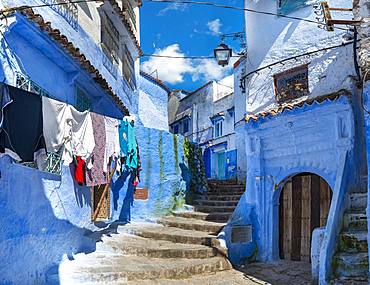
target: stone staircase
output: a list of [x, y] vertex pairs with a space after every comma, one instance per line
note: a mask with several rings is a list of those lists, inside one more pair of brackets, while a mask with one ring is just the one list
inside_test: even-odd
[[176, 212], [171, 216], [162, 217], [155, 223], [135, 223], [117, 227], [117, 233], [102, 237], [102, 242], [97, 243], [97, 250], [90, 254], [77, 254], [73, 260], [65, 260], [59, 267], [59, 274], [53, 278], [59, 279], [61, 284], [161, 284], [166, 285], [199, 284], [203, 285], [248, 284], [247, 277], [242, 273], [233, 269], [220, 245], [217, 236], [234, 210], [244, 190], [244, 186], [239, 185], [228, 182], [210, 182], [210, 191], [205, 195], [199, 196], [194, 202], [194, 212]]
[[367, 193], [351, 193], [349, 196], [349, 204], [344, 215], [343, 227], [339, 239], [338, 250], [334, 258], [334, 275], [336, 279], [331, 283], [337, 285], [344, 284], [369, 284], [368, 276], [369, 266], [368, 258], [367, 227], [366, 207], [367, 203]]

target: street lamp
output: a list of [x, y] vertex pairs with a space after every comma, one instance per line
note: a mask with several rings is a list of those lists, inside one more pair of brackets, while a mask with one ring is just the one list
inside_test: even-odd
[[222, 42], [218, 47], [214, 49], [214, 55], [217, 60], [218, 64], [219, 65], [223, 67], [228, 65], [229, 63], [230, 58], [232, 55], [232, 49]]

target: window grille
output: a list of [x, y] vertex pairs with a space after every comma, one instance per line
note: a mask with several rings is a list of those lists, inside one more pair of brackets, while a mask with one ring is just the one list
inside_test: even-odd
[[23, 74], [18, 72], [17, 74], [16, 72], [16, 78], [15, 87], [22, 89], [26, 91], [40, 95], [40, 96], [51, 97], [48, 91], [47, 91], [41, 87], [33, 81], [27, 76]]
[[278, 13], [283, 14], [285, 14], [284, 15], [292, 12], [296, 10], [307, 6], [312, 5], [319, 2], [318, 0], [277, 0], [278, 6]]
[[135, 63], [126, 45], [124, 45], [123, 65], [123, 75], [126, 81], [131, 88], [134, 89], [136, 88], [135, 66]]
[[128, 17], [131, 22], [131, 24], [136, 31], [136, 16], [132, 5], [130, 1], [128, 0], [124, 0], [126, 1], [123, 1], [124, 12], [128, 15]]
[[[69, 0], [41, 0], [46, 4], [51, 4], [50, 8], [60, 15], [61, 16], [75, 29], [77, 29], [78, 25], [78, 8], [76, 4]], [[62, 5], [52, 5], [54, 4], [64, 4]]]
[[120, 38], [118, 30], [115, 27], [113, 23], [106, 14], [101, 18], [103, 19], [102, 26], [101, 34], [102, 40], [102, 47], [103, 51], [109, 59], [110, 61], [116, 63], [114, 64], [118, 64], [119, 56], [119, 38]]
[[77, 87], [76, 101], [76, 105], [75, 106], [78, 111], [83, 112], [87, 110], [91, 109], [91, 102], [88, 96], [87, 95], [81, 88]]

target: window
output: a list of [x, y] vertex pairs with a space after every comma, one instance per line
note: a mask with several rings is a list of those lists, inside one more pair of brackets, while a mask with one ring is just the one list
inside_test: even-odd
[[183, 133], [185, 133], [189, 132], [189, 121], [187, 118], [183, 123]]
[[131, 24], [136, 31], [136, 16], [132, 5], [130, 1], [131, 0], [126, 0], [124, 1], [123, 2], [124, 12], [125, 12], [131, 22]]
[[177, 124], [173, 126], [173, 132], [174, 134], [178, 134], [179, 132], [179, 125]]
[[214, 123], [214, 137], [217, 138], [222, 136], [223, 130], [223, 120], [219, 120]]
[[102, 28], [101, 33], [102, 43], [102, 47], [103, 51], [107, 56], [110, 61], [116, 63], [117, 65], [119, 58], [119, 33], [117, 29], [115, 27], [113, 23], [106, 14], [102, 17]]
[[133, 89], [137, 88], [136, 87], [135, 68], [135, 63], [126, 45], [124, 45], [123, 61], [122, 65], [122, 72], [125, 79], [129, 86]]
[[88, 96], [87, 95], [81, 88], [77, 87], [76, 101], [76, 105], [75, 106], [78, 111], [82, 112], [90, 109], [91, 107], [91, 102]]

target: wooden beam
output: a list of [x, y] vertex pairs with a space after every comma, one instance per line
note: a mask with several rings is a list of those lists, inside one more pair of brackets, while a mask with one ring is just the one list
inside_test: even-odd
[[324, 18], [326, 25], [328, 31], [334, 31], [334, 25], [329, 21], [332, 21], [332, 17], [330, 11], [329, 6], [327, 2], [322, 2], [321, 5], [323, 11], [324, 17]]

